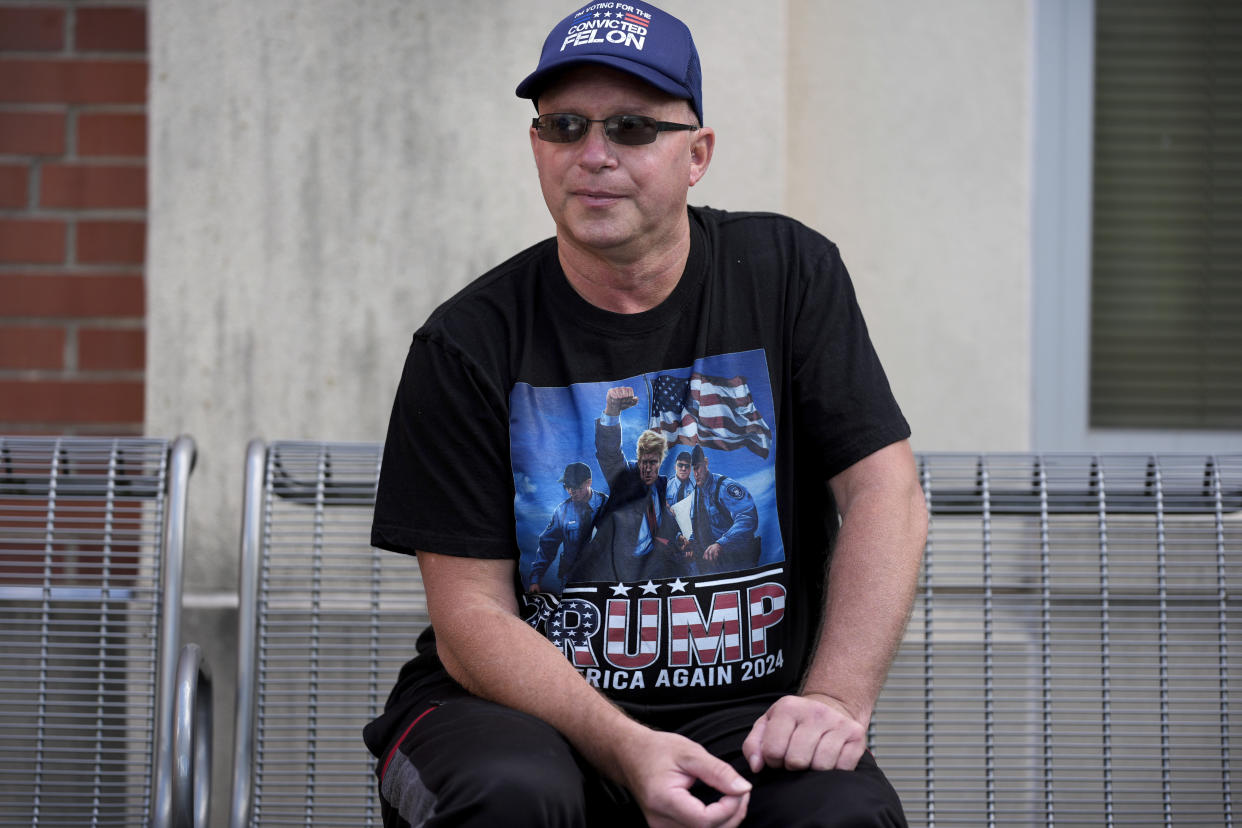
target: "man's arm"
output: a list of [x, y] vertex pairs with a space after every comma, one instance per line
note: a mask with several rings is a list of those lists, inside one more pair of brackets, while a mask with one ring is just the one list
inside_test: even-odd
[[864, 751], [866, 731], [873, 709], [902, 636], [915, 595], [927, 528], [925, 504], [909, 443], [902, 440], [865, 458], [829, 480], [843, 519], [828, 574], [827, 599], [816, 649], [799, 695], [780, 698], [756, 724], [742, 747], [753, 770], [766, 765], [794, 769], [853, 769]]
[[[736, 826], [745, 815], [750, 785], [726, 763], [712, 756], [698, 744], [679, 735], [654, 731], [629, 718], [582, 678], [558, 648], [519, 618], [513, 589], [514, 561], [464, 558], [419, 551], [418, 557], [441, 661], [452, 677], [474, 694], [543, 719], [563, 734], [596, 768], [634, 793], [651, 825]], [[708, 807], [688, 791], [698, 779], [727, 794]]]
[[[596, 424], [596, 459], [610, 487], [616, 486], [618, 478], [630, 468], [621, 449], [621, 428], [619, 422], [615, 425], [606, 425], [597, 419]], [[606, 394], [604, 413], [605, 418], [616, 418], [625, 410], [637, 404], [638, 400], [634, 390], [627, 386], [617, 386], [609, 389]]]

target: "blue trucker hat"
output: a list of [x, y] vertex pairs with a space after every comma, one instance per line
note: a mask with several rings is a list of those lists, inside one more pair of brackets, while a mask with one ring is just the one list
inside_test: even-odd
[[681, 20], [647, 3], [600, 2], [588, 5], [566, 17], [553, 28], [544, 43], [538, 67], [519, 84], [516, 90], [517, 97], [535, 99], [549, 80], [558, 72], [571, 66], [592, 63], [608, 66], [633, 75], [669, 94], [689, 101], [701, 124], [703, 123], [700, 60], [689, 29]]

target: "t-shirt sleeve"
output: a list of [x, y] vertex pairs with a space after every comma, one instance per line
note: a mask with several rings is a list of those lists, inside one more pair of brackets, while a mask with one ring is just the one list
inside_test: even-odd
[[514, 486], [509, 453], [507, 395], [462, 353], [422, 332], [413, 339], [393, 406], [380, 471], [370, 543], [380, 548], [410, 554], [418, 551], [478, 558], [514, 558], [518, 556], [513, 519]]
[[825, 477], [832, 477], [877, 450], [909, 437], [911, 431], [892, 393], [887, 377], [872, 343], [847, 270], [836, 247], [827, 242], [827, 249], [815, 258], [807, 272], [795, 325], [794, 340], [794, 370], [795, 416], [799, 424], [798, 433], [808, 440], [825, 465]]

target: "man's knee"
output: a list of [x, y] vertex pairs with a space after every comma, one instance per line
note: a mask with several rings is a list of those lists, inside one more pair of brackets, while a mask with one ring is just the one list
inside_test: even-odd
[[485, 702], [472, 699], [445, 703], [412, 726], [383, 771], [379, 790], [388, 807], [412, 826], [567, 826], [584, 824], [583, 776], [569, 744], [551, 727], [531, 717]]
[[522, 754], [479, 753], [467, 773], [458, 774], [442, 786], [434, 812], [439, 821], [428, 825], [531, 826], [578, 826], [584, 824], [585, 805], [581, 773], [566, 750], [565, 755], [544, 754], [538, 757]]
[[785, 828], [904, 828], [907, 824], [897, 793], [871, 758], [866, 756], [855, 771], [812, 771], [795, 773], [773, 770], [762, 772], [756, 782], [756, 790], [752, 794], [750, 812], [756, 816], [763, 815], [755, 825], [781, 826]]

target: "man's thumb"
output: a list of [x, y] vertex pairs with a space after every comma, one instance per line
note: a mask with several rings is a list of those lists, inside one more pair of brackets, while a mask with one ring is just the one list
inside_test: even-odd
[[709, 754], [692, 757], [685, 769], [690, 772], [696, 777], [713, 788], [727, 795], [741, 795], [751, 790], [752, 785], [727, 763]]

